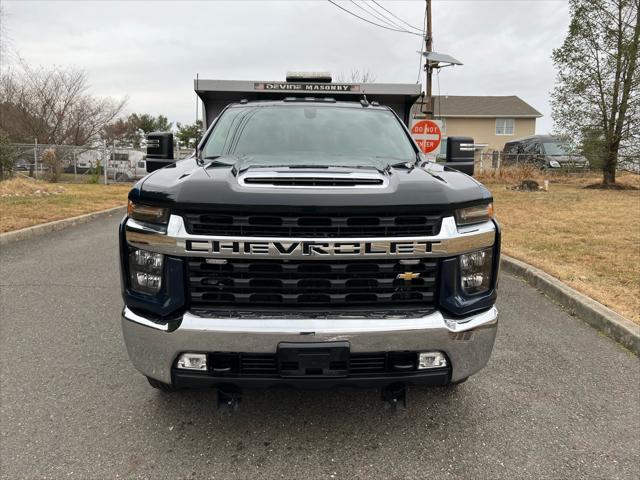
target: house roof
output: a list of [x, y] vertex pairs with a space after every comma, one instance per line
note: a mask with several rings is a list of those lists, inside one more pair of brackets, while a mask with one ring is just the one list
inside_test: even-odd
[[526, 117], [535, 118], [540, 117], [543, 115], [516, 95], [511, 96], [434, 96], [434, 117]]

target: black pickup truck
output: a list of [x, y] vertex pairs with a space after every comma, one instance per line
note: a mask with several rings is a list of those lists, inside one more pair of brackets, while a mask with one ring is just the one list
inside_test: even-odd
[[[200, 80], [195, 88], [203, 101], [206, 132], [191, 157], [174, 161], [171, 134], [149, 135], [147, 166], [151, 172], [130, 190], [128, 212], [120, 227], [120, 260], [124, 306], [121, 322], [130, 359], [152, 386], [167, 392], [183, 388], [217, 387], [221, 405], [237, 406], [242, 388], [288, 386], [299, 388], [329, 388], [342, 385], [381, 388], [386, 401], [403, 402], [407, 385], [446, 385], [460, 383], [485, 366], [490, 356], [497, 328], [496, 291], [500, 249], [500, 229], [493, 217], [491, 192], [470, 176], [444, 165], [426, 161], [408, 130], [411, 106], [419, 96], [415, 85], [337, 84], [324, 81], [271, 83]], [[448, 152], [465, 153], [459, 143], [473, 140], [449, 138]], [[462, 158], [450, 158], [458, 166]]]

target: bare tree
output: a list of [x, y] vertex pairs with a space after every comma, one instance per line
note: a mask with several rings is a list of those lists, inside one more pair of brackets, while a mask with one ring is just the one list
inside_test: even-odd
[[637, 153], [640, 125], [640, 66], [639, 62], [640, 18], [639, 0], [570, 0], [572, 18], [568, 34], [561, 47], [553, 51], [553, 60], [558, 70], [558, 81], [552, 96], [554, 121], [557, 130], [571, 138], [576, 145], [588, 146], [602, 155], [603, 186], [614, 186], [619, 153]]
[[55, 66], [51, 68], [33, 68], [21, 61], [18, 68], [8, 69], [0, 74], [0, 128], [4, 129], [16, 141], [32, 142], [35, 137], [40, 143], [84, 145], [97, 141], [104, 126], [113, 120], [123, 110], [127, 99], [117, 100], [96, 97], [88, 93], [88, 79], [85, 70]]
[[356, 68], [351, 70], [350, 74], [348, 75], [341, 73], [336, 76], [336, 81], [340, 83], [373, 83], [376, 79], [375, 75], [367, 68], [361, 70]]
[[4, 6], [0, 5], [0, 61], [4, 62], [8, 51], [9, 38], [7, 30], [6, 21], [7, 15]]

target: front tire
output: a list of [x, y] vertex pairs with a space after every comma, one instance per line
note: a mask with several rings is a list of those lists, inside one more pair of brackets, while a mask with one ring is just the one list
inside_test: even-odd
[[165, 383], [149, 377], [146, 377], [150, 386], [163, 392], [164, 393], [171, 393], [179, 390], [178, 388], [170, 384]]

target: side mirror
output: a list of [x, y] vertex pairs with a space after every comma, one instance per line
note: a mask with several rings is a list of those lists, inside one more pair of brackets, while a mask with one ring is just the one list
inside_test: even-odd
[[152, 172], [168, 165], [174, 162], [174, 151], [173, 136], [171, 132], [152, 132], [147, 135], [147, 147], [146, 168], [147, 172]]
[[475, 150], [473, 138], [467, 137], [450, 137], [447, 138], [446, 165], [468, 175], [473, 175], [474, 169], [474, 156]]

